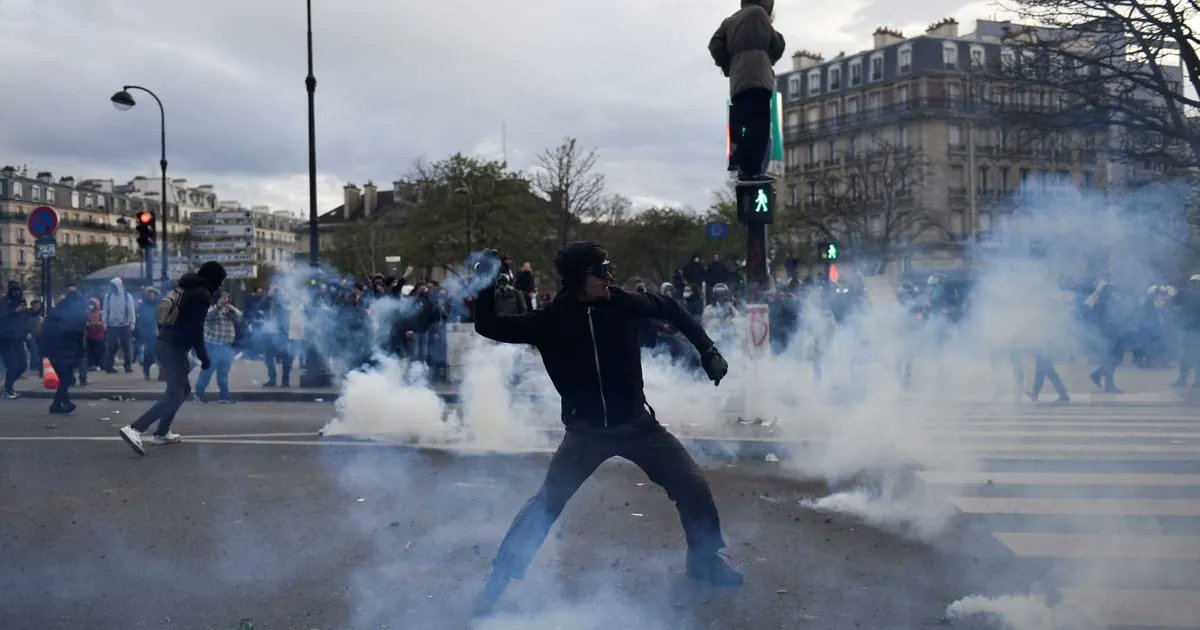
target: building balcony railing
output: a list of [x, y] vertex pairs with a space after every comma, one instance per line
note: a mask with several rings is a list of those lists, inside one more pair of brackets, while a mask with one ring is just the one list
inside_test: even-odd
[[948, 192], [949, 204], [952, 206], [964, 205], [967, 201], [967, 189], [964, 187], [949, 187]]
[[[128, 231], [130, 228], [117, 224], [116, 225], [96, 220], [94, 218], [82, 219], [75, 219], [64, 215], [60, 215], [59, 222], [60, 228], [90, 229], [102, 231], [114, 231], [121, 232]], [[28, 214], [22, 211], [15, 212], [7, 211], [0, 211], [0, 223], [7, 222], [18, 222], [23, 223], [27, 220]]]

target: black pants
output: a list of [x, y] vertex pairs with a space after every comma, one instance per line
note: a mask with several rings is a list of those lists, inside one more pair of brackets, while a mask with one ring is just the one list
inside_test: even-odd
[[130, 326], [114, 326], [106, 329], [105, 352], [103, 368], [108, 371], [114, 371], [117, 349], [121, 349], [123, 361], [123, 366], [126, 372], [131, 372], [133, 355], [132, 348], [132, 332]]
[[24, 339], [2, 339], [0, 343], [0, 356], [3, 360], [5, 369], [4, 392], [13, 392], [16, 381], [23, 375], [28, 365], [28, 360], [25, 350]]
[[498, 575], [518, 578], [522, 576], [570, 497], [604, 461], [614, 456], [624, 457], [639, 466], [653, 482], [664, 488], [677, 507], [690, 552], [713, 553], [725, 546], [720, 530], [719, 516], [709, 487], [700, 470], [679, 441], [664, 428], [651, 420], [651, 424], [627, 427], [603, 433], [568, 431], [552, 458], [544, 481], [539, 491], [520, 510], [503, 540], [492, 569]]
[[59, 378], [59, 385], [54, 396], [52, 407], [60, 407], [70, 403], [69, 388], [75, 384], [76, 371], [80, 368], [80, 361], [73, 359], [67, 359], [60, 357], [49, 356], [50, 360], [53, 367]]
[[160, 362], [160, 372], [165, 375], [166, 389], [164, 395], [151, 406], [132, 426], [139, 432], [146, 432], [157, 420], [159, 424], [155, 434], [161, 436], [170, 432], [170, 428], [177, 412], [191, 392], [188, 376], [190, 366], [186, 350], [178, 347], [170, 342], [160, 340], [156, 341], [156, 352]]
[[771, 135], [771, 101], [774, 93], [764, 88], [749, 88], [733, 96], [729, 115], [730, 119], [730, 131], [732, 148], [730, 162], [730, 170], [737, 169], [739, 177], [753, 176], [765, 173], [768, 161]]
[[149, 379], [151, 366], [155, 364], [157, 360], [155, 351], [156, 341], [152, 336], [151, 338], [141, 338], [138, 343], [141, 347], [139, 355], [143, 373], [145, 378]]
[[1035, 354], [1035, 374], [1031, 394], [1034, 399], [1038, 398], [1043, 387], [1044, 381], [1049, 380], [1061, 400], [1068, 398], [1067, 392], [1055, 368], [1053, 363], [1047, 356], [1040, 354]]

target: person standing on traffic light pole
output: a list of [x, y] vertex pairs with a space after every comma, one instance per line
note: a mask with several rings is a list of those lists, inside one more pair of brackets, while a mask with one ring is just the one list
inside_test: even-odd
[[[704, 475], [678, 440], [658, 422], [644, 395], [637, 323], [644, 317], [669, 321], [700, 351], [706, 375], [718, 385], [727, 372], [727, 363], [700, 325], [672, 300], [659, 295], [627, 293], [612, 285], [613, 277], [606, 250], [592, 242], [575, 242], [560, 249], [554, 263], [564, 289], [544, 308], [519, 315], [498, 316], [495, 301], [495, 280], [478, 295], [474, 314], [475, 330], [484, 337], [504, 343], [530, 344], [538, 349], [550, 379], [561, 396], [561, 417], [567, 432], [551, 460], [542, 486], [517, 514], [501, 544], [485, 586], [475, 599], [474, 614], [488, 615], [511, 579], [521, 577], [570, 497], [603, 462], [617, 455], [638, 465], [652, 481], [663, 487], [678, 508], [688, 547], [687, 572], [692, 578], [719, 585], [739, 586], [744, 579], [718, 553], [724, 546], [717, 509]], [[494, 254], [478, 265], [482, 273], [495, 274], [500, 262]]]
[[181, 441], [181, 436], [169, 430], [178, 410], [190, 392], [188, 374], [190, 369], [188, 353], [194, 350], [202, 369], [210, 369], [211, 363], [204, 341], [204, 323], [214, 295], [227, 275], [225, 269], [214, 260], [203, 264], [196, 273], [188, 272], [183, 275], [174, 289], [160, 300], [156, 313], [159, 325], [156, 349], [161, 374], [165, 375], [166, 389], [165, 394], [134, 423], [119, 429], [119, 436], [139, 455], [146, 455], [140, 435], [159, 422], [152, 441], [156, 444], [169, 444]]
[[785, 38], [772, 27], [774, 0], [742, 0], [740, 9], [721, 23], [709, 42], [709, 51], [715, 63], [729, 79], [731, 100], [729, 116], [731, 151], [730, 170], [736, 170], [739, 181], [770, 181], [770, 176], [766, 174], [772, 129], [771, 109], [776, 83], [773, 65], [782, 57], [785, 50]]

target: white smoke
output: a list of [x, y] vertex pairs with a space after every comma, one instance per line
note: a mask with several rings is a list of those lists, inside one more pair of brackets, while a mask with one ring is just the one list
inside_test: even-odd
[[981, 616], [996, 623], [1003, 628], [1011, 630], [1065, 630], [1087, 626], [1086, 620], [1082, 619], [1077, 611], [1067, 608], [1063, 605], [1050, 606], [1043, 596], [1030, 595], [1010, 595], [995, 597], [972, 595], [953, 602], [947, 608], [945, 613], [946, 619], [953, 620], [976, 616]]

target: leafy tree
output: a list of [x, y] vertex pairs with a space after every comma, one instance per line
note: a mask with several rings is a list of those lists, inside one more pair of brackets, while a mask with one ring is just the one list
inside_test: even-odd
[[453, 270], [462, 265], [470, 252], [488, 247], [499, 249], [521, 259], [545, 263], [547, 250], [554, 240], [553, 217], [549, 204], [532, 193], [530, 182], [519, 174], [508, 170], [504, 162], [484, 161], [457, 154], [446, 160], [432, 164], [420, 164], [408, 182], [421, 190], [420, 200], [406, 215], [399, 243], [401, 251], [414, 266], [430, 269], [437, 267]]
[[626, 281], [635, 276], [641, 277], [649, 282], [660, 282], [669, 281], [673, 273], [703, 240], [705, 228], [703, 218], [688, 210], [669, 208], [652, 208], [610, 226], [610, 230], [614, 236], [606, 245], [617, 266], [620, 281]]
[[385, 269], [385, 256], [396, 254], [397, 242], [400, 238], [400, 231], [396, 226], [375, 222], [361, 221], [347, 224], [338, 229], [328, 246], [322, 248], [322, 259], [345, 274], [358, 278], [362, 278]]
[[[56, 256], [52, 265], [52, 284], [56, 291], [62, 288], [69, 282], [79, 282], [89, 274], [114, 265], [136, 261], [140, 255], [130, 248], [114, 246], [101, 243], [88, 243], [86, 244], [64, 244], [57, 247]], [[38, 285], [40, 291], [40, 276], [38, 276]]]

